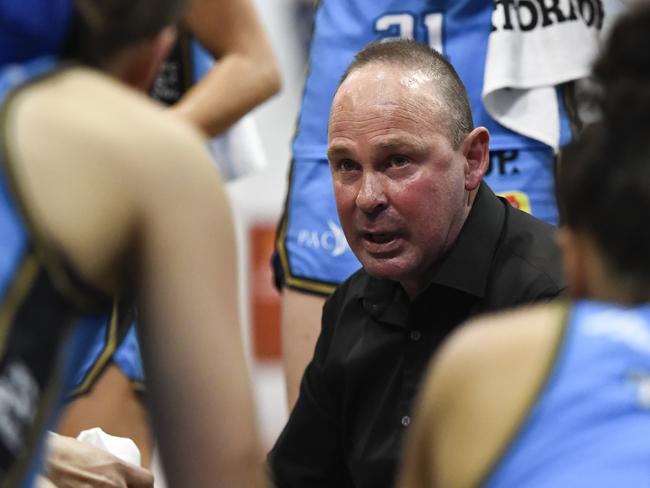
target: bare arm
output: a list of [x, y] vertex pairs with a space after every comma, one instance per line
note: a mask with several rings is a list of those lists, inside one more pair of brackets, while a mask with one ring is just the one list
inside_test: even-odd
[[282, 341], [283, 363], [286, 382], [288, 411], [291, 411], [297, 400], [304, 371], [314, 354], [315, 345], [320, 333], [321, 325], [322, 311], [325, 298], [285, 288], [282, 293]]
[[172, 110], [199, 126], [206, 134], [213, 136], [223, 132], [246, 113], [280, 90], [280, 77], [273, 52], [251, 0], [194, 0], [186, 19], [186, 23], [190, 30], [211, 54], [218, 58], [217, 64], [188, 92]]
[[159, 437], [162, 457], [171, 486], [259, 486], [262, 481], [262, 466], [258, 448], [249, 376], [243, 349], [238, 315], [236, 253], [230, 210], [225, 195], [206, 153], [195, 146], [183, 151], [186, 161], [168, 166], [168, 172], [159, 172], [140, 208], [142, 228], [137, 253], [140, 299], [143, 313], [142, 348], [149, 379], [154, 426]]

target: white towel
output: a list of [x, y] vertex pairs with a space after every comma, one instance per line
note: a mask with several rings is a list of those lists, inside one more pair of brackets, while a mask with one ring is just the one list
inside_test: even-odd
[[557, 149], [560, 141], [560, 121], [556, 85], [588, 76], [597, 53], [603, 17], [601, 0], [496, 0], [492, 20], [494, 29], [489, 37], [482, 97], [484, 105], [493, 118], [509, 129], [537, 140]]
[[252, 114], [247, 114], [224, 133], [208, 142], [209, 149], [224, 179], [229, 181], [258, 172], [267, 166], [267, 161], [262, 142]]
[[117, 457], [126, 462], [139, 466], [141, 465], [141, 454], [135, 442], [130, 438], [114, 436], [104, 432], [100, 427], [96, 427], [82, 431], [77, 437], [77, 440], [90, 444], [107, 452]]

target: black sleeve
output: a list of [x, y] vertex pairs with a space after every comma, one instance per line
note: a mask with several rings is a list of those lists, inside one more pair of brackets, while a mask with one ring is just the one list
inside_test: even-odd
[[306, 369], [301, 384], [299, 397], [286, 425], [268, 456], [268, 462], [274, 485], [279, 488], [297, 488], [342, 487], [346, 486], [347, 471], [343, 455], [338, 400], [341, 388], [336, 369], [329, 360], [329, 351], [334, 339], [336, 330], [337, 300], [340, 290], [326, 302], [323, 311], [322, 327], [313, 358]]

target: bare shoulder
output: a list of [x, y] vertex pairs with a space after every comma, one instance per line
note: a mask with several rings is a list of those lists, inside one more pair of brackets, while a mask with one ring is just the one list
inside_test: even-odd
[[[126, 205], [146, 203], [147, 199], [155, 200], [158, 195], [166, 195], [173, 189], [177, 191], [197, 185], [216, 184], [218, 177], [199, 131], [144, 95], [99, 72], [83, 68], [71, 68], [56, 74], [23, 90], [16, 98], [7, 116], [8, 139], [23, 168], [29, 173], [29, 182], [56, 184], [60, 178], [66, 181], [64, 185], [82, 200], [100, 198], [103, 190], [115, 202], [122, 202]], [[84, 192], [82, 188], [95, 188], [92, 192]], [[120, 203], [112, 203], [113, 207], [118, 208]]]
[[116, 277], [110, 276], [108, 263], [113, 263], [129, 246], [139, 224], [166, 211], [165, 206], [185, 206], [184, 200], [196, 201], [195, 195], [219, 194], [218, 178], [202, 139], [196, 130], [141, 94], [98, 72], [82, 68], [70, 68], [54, 74], [20, 91], [9, 106], [5, 120], [5, 135], [10, 162], [15, 168], [17, 184], [31, 218], [42, 231], [43, 239], [62, 250], [82, 277], [108, 291]]
[[464, 363], [469, 367], [474, 367], [485, 360], [495, 367], [507, 363], [509, 359], [524, 356], [539, 349], [540, 344], [553, 343], [557, 338], [562, 318], [566, 312], [566, 303], [562, 301], [531, 305], [502, 312], [484, 315], [470, 320], [461, 327], [450, 339], [441, 352], [441, 362], [447, 362], [453, 367], [461, 367]]
[[433, 364], [429, 381], [434, 389], [450, 387], [456, 392], [462, 391], [464, 400], [470, 405], [480, 406], [483, 401], [492, 404], [509, 401], [512, 397], [505, 398], [491, 393], [514, 384], [531, 385], [544, 374], [560, 340], [567, 306], [562, 300], [549, 303], [537, 304], [475, 318], [462, 325], [444, 345]]
[[461, 326], [445, 343], [433, 361], [427, 380], [427, 393], [438, 401], [443, 390], [448, 389], [456, 391], [461, 387], [465, 388], [464, 393], [468, 395], [479, 395], [482, 391], [473, 389], [475, 384], [483, 383], [484, 379], [498, 381], [521, 370], [512, 366], [520, 362], [537, 364], [551, 353], [559, 337], [566, 304], [560, 301], [538, 304], [474, 318]]
[[429, 430], [431, 441], [427, 449], [433, 458], [432, 465], [439, 466], [432, 475], [444, 486], [473, 486], [478, 483], [510, 440], [512, 435], [534, 401], [554, 359], [557, 345], [561, 339], [566, 303], [552, 302], [476, 318], [464, 325], [448, 340], [434, 362], [422, 390], [419, 414], [425, 418], [417, 420]]
[[15, 120], [18, 129], [24, 128], [29, 137], [49, 144], [62, 139], [66, 143], [66, 150], [72, 152], [93, 151], [95, 159], [110, 165], [116, 165], [123, 171], [145, 164], [155, 158], [158, 164], [172, 164], [179, 160], [177, 151], [202, 150], [202, 140], [197, 131], [184, 122], [169, 114], [162, 107], [142, 94], [99, 72], [83, 68], [72, 68], [53, 75], [23, 91], [14, 104]]

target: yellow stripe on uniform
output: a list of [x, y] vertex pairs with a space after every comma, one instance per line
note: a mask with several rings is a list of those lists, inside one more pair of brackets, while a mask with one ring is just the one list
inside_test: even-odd
[[115, 351], [117, 346], [118, 338], [118, 302], [115, 301], [112, 309], [110, 321], [106, 336], [106, 343], [98, 358], [93, 365], [81, 383], [71, 394], [73, 397], [87, 392], [94, 384]]
[[0, 357], [4, 356], [6, 348], [6, 340], [17, 311], [31, 290], [39, 269], [39, 264], [33, 254], [27, 254], [21, 263], [10, 287], [7, 292], [4, 302], [0, 305]]

